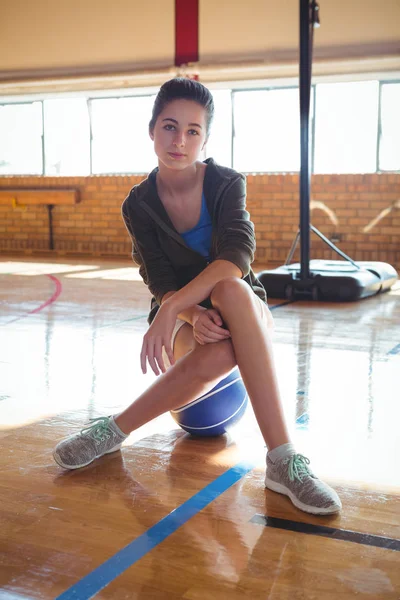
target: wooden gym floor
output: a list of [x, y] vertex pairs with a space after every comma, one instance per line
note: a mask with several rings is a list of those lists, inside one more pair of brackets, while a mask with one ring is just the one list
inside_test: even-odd
[[[299, 302], [274, 308], [276, 326], [275, 353], [285, 410], [298, 451], [310, 457], [312, 470], [337, 488], [343, 501], [343, 513], [333, 517], [314, 517], [297, 510], [287, 498], [263, 489], [265, 450], [251, 410], [229, 436], [215, 439], [195, 439], [178, 428], [168, 413], [130, 435], [121, 453], [110, 455], [81, 470], [66, 473], [53, 462], [51, 451], [59, 439], [82, 428], [88, 419], [119, 411], [150, 385], [156, 376], [141, 374], [139, 356], [150, 296], [131, 263], [89, 260], [20, 259], [3, 257], [0, 263], [0, 419], [1, 521], [0, 600], [12, 600], [56, 598], [230, 600], [247, 598], [277, 600], [400, 599], [400, 377], [400, 285], [389, 293], [348, 305]], [[271, 306], [283, 303], [272, 299]]]

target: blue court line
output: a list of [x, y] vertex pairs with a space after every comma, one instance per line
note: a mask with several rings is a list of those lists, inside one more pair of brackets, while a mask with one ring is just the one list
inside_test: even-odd
[[[145, 318], [147, 318], [148, 314], [144, 314], [133, 318], [127, 319], [113, 323], [99, 326], [98, 329], [106, 328], [111, 327], [117, 326], [121, 324], [138, 320]], [[282, 306], [284, 306], [295, 302], [293, 301], [286, 301], [286, 302], [279, 304], [271, 306], [268, 307], [271, 311]]]
[[289, 300], [279, 304], [270, 306], [269, 304], [268, 307], [271, 311], [277, 308], [288, 305], [296, 302], [294, 301], [296, 300]]
[[60, 595], [56, 600], [88, 600], [92, 597], [158, 545], [229, 488], [255, 467], [255, 463], [242, 462], [228, 470], [156, 524], [82, 579]]
[[[133, 318], [127, 319], [114, 323], [103, 325], [98, 327], [98, 329], [110, 327], [117, 326], [123, 323], [139, 320], [145, 318], [147, 318], [148, 314], [144, 314]], [[295, 302], [293, 301], [286, 301], [286, 302], [279, 304], [271, 306], [268, 306], [271, 311], [282, 306], [284, 306]]]
[[[144, 556], [215, 499], [238, 481], [248, 472], [254, 468], [254, 464], [246, 463], [240, 463], [219, 477], [132, 542], [56, 598], [56, 600], [87, 600], [91, 598]], [[295, 301], [287, 301], [270, 307], [270, 311], [294, 302]], [[119, 323], [136, 320], [144, 317], [140, 316]], [[101, 326], [108, 327], [116, 324]]]
[[388, 352], [388, 355], [393, 355], [400, 354], [400, 343], [398, 344]]
[[305, 412], [296, 419], [296, 425], [308, 425], [309, 419], [309, 414], [306, 412]]
[[144, 315], [135, 316], [137, 317], [127, 319], [117, 322], [100, 326], [99, 325], [98, 329], [110, 327], [117, 326], [123, 323], [139, 320], [145, 318], [147, 318], [148, 315], [146, 314], [142, 314]]

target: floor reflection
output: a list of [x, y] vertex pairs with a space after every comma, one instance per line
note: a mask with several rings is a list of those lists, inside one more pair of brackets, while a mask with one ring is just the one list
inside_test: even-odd
[[[299, 513], [284, 496], [265, 492], [263, 485], [265, 449], [251, 408], [228, 436], [201, 442], [179, 430], [168, 413], [131, 434], [121, 453], [105, 457], [84, 470], [64, 474], [53, 462], [50, 451], [60, 438], [79, 429], [91, 418], [120, 411], [151, 384], [156, 376], [141, 373], [139, 356], [151, 296], [128, 264], [96, 261], [81, 266], [77, 261], [4, 261], [0, 265], [0, 421], [3, 518], [10, 568], [0, 582], [3, 589], [37, 598], [51, 598], [91, 570], [237, 462], [251, 457], [258, 464], [254, 470], [171, 536], [166, 548], [161, 545], [107, 588], [108, 597], [118, 600], [133, 589], [138, 598], [157, 597], [156, 581], [172, 597], [203, 598], [294, 598], [298, 591], [308, 598], [325, 596], [333, 591], [345, 599], [358, 595], [394, 598], [396, 586], [394, 558], [375, 549], [355, 550], [308, 539], [292, 533], [267, 530], [249, 523], [255, 513], [298, 519]], [[343, 528], [400, 538], [398, 494], [400, 488], [399, 381], [400, 297], [396, 291], [348, 305], [298, 302], [275, 309], [275, 356], [286, 417], [297, 449], [311, 459], [312, 470], [339, 488], [344, 507], [343, 514], [324, 520]], [[63, 285], [62, 295], [50, 306], [33, 315], [26, 312], [43, 303], [51, 292], [45, 275], [56, 272]], [[301, 514], [306, 523], [319, 519]], [[331, 567], [326, 570], [327, 554]]]

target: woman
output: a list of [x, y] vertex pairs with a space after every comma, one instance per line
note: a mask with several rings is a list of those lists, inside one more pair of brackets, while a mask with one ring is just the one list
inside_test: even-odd
[[142, 182], [133, 188], [123, 204], [122, 214], [133, 243], [133, 258], [139, 265], [139, 272], [153, 296], [148, 320], [150, 326], [144, 337], [141, 355], [142, 372], [146, 373], [147, 363], [160, 378], [124, 411], [119, 414], [94, 420], [90, 426], [60, 442], [54, 452], [55, 461], [66, 469], [82, 468], [102, 455], [116, 451], [131, 432], [162, 413], [183, 406], [206, 393], [238, 365], [263, 437], [268, 448], [265, 486], [288, 496], [299, 509], [316, 514], [330, 514], [340, 510], [341, 502], [336, 492], [313, 475], [308, 467], [309, 460], [296, 452], [290, 441], [283, 415], [273, 360], [271, 343], [272, 317], [266, 303], [265, 291], [251, 269], [255, 247], [254, 227], [245, 208], [245, 177], [233, 170], [219, 166], [211, 158], [203, 162], [198, 159], [207, 142], [214, 111], [213, 99], [208, 89], [198, 82], [177, 77], [163, 84], [155, 101], [149, 131], [158, 160], [158, 167]]

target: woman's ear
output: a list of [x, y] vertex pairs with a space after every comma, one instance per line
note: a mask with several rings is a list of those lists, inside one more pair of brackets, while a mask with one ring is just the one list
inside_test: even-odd
[[149, 128], [149, 135], [152, 141], [154, 141], [154, 135], [153, 130], [150, 130]]
[[209, 138], [208, 136], [205, 140], [201, 149], [203, 151], [205, 148], [208, 142]]

